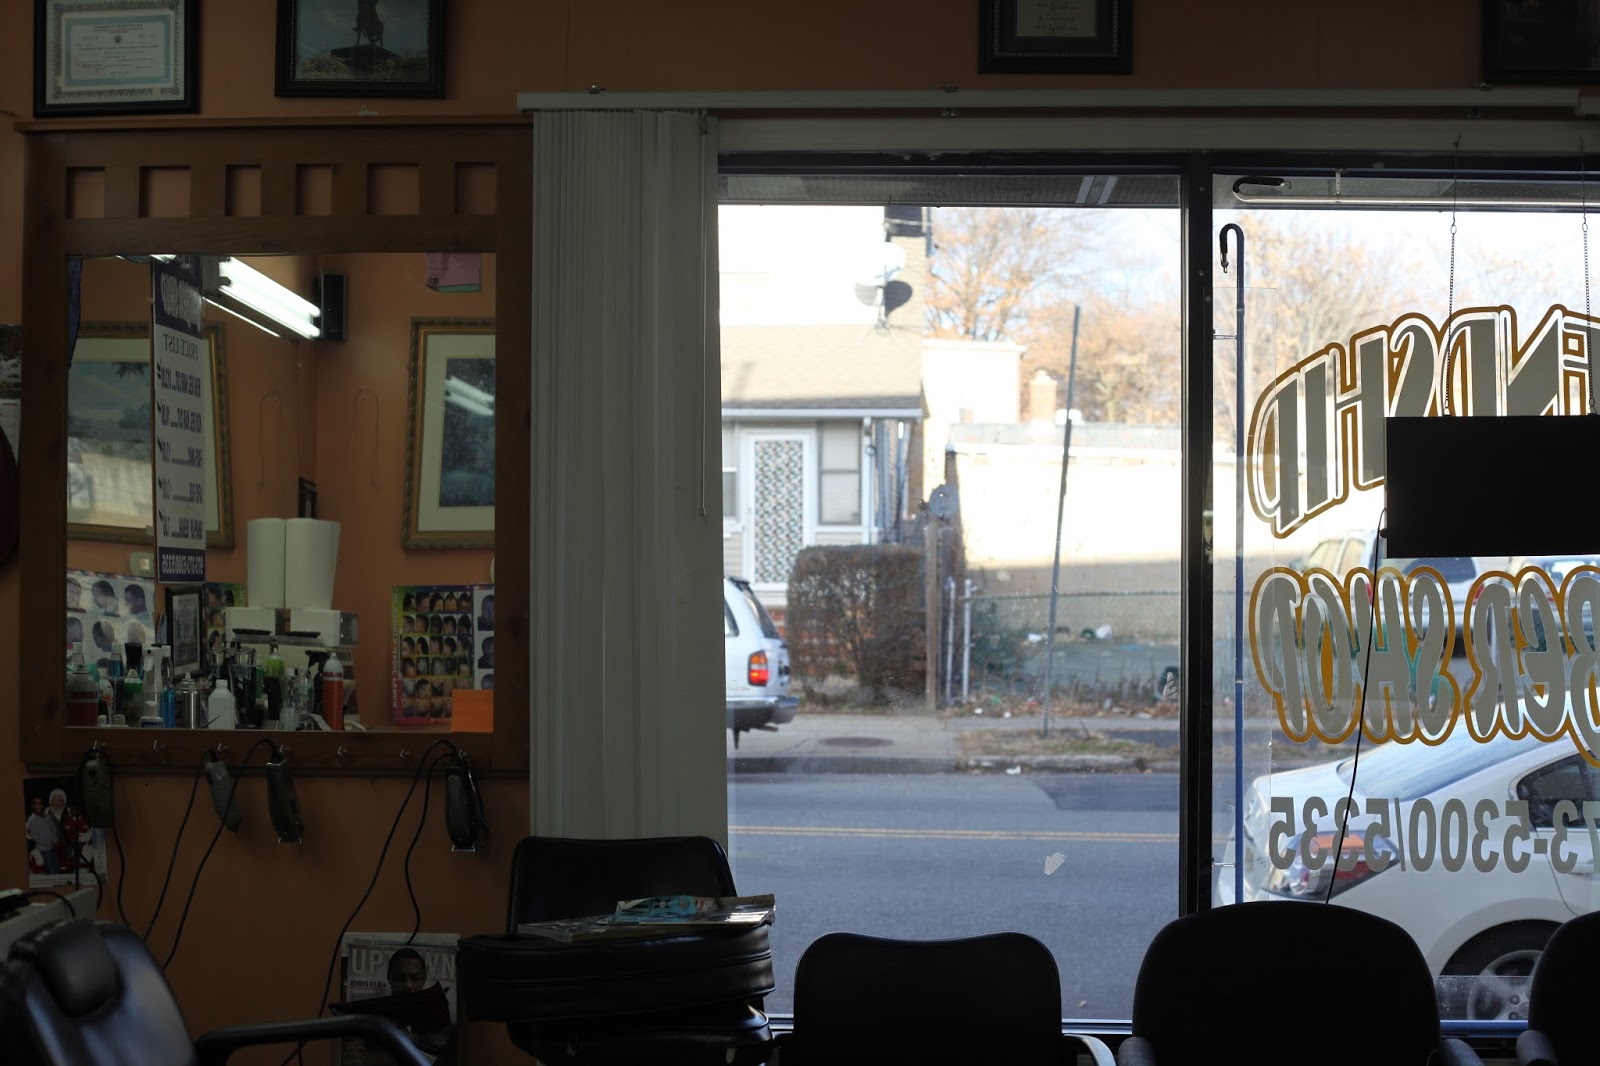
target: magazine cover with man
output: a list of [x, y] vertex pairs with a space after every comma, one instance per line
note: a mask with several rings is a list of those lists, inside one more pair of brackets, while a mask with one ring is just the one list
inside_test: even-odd
[[[369, 1013], [384, 1016], [401, 1029], [424, 1054], [441, 1063], [455, 1063], [456, 977], [457, 934], [419, 934], [407, 945], [407, 933], [349, 933], [342, 940], [343, 973], [342, 1000], [329, 1005], [335, 1014]], [[340, 1066], [378, 1066], [391, 1060], [382, 1049], [359, 1040], [342, 1041]]]

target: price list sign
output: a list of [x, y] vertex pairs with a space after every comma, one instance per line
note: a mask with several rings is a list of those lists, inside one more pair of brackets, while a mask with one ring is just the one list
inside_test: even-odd
[[204, 497], [205, 401], [203, 390], [202, 304], [199, 257], [182, 256], [152, 264], [153, 310], [153, 386], [156, 535], [156, 581], [163, 583], [202, 583], [205, 577], [206, 529]]

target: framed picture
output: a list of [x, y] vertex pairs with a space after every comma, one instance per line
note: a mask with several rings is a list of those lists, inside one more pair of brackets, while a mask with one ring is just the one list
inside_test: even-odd
[[1132, 0], [980, 0], [979, 73], [1127, 74], [1131, 72]]
[[[66, 467], [68, 538], [153, 544], [151, 353], [148, 323], [86, 324], [80, 329], [68, 375], [67, 456]], [[203, 409], [210, 412], [210, 438], [204, 461], [208, 547], [233, 548], [226, 365], [220, 325], [210, 323], [203, 332], [210, 353], [201, 384]]]
[[279, 0], [275, 78], [276, 96], [437, 98], [444, 96], [444, 0]]
[[35, 0], [34, 110], [37, 117], [60, 116], [196, 112], [198, 105], [196, 0]]
[[204, 663], [203, 602], [205, 594], [204, 585], [168, 585], [164, 587], [172, 677], [176, 679], [186, 674], [200, 676]]
[[1595, 0], [1572, 0], [1561, 4], [1542, 3], [1537, 0], [1483, 0], [1483, 81], [1490, 84], [1511, 83], [1575, 84], [1600, 82], [1600, 3]]
[[406, 548], [463, 547], [493, 547], [494, 540], [495, 464], [495, 355], [493, 323], [487, 320], [413, 319], [410, 352], [407, 444], [402, 542]]

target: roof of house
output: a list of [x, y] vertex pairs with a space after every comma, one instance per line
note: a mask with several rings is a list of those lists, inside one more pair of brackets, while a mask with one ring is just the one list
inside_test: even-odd
[[881, 331], [871, 325], [724, 326], [721, 330], [721, 400], [723, 408], [773, 410], [834, 410], [900, 412], [921, 409], [921, 330], [901, 327]]

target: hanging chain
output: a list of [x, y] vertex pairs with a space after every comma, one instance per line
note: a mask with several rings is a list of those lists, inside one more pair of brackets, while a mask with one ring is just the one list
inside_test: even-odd
[[1459, 151], [1460, 137], [1455, 142], [1453, 162], [1448, 295], [1444, 340], [1445, 345], [1443, 375], [1444, 380], [1443, 415], [1451, 415], [1451, 398], [1452, 384], [1451, 380], [1453, 347], [1450, 332], [1450, 322], [1453, 317], [1455, 276], [1457, 249], [1457, 212], [1459, 189]]

